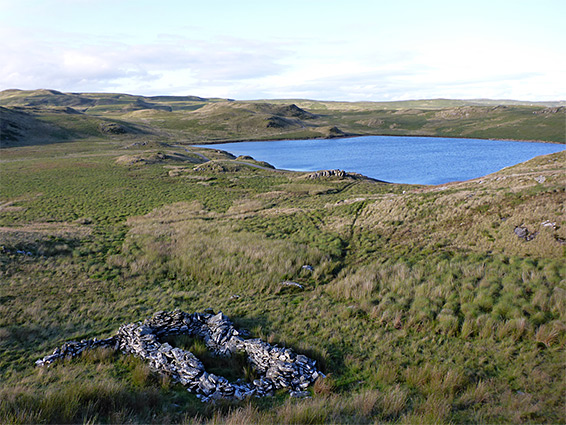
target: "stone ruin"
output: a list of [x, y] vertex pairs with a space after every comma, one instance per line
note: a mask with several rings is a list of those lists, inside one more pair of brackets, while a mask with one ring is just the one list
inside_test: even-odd
[[[273, 394], [276, 389], [287, 388], [292, 396], [299, 397], [308, 395], [307, 387], [324, 374], [317, 370], [315, 361], [303, 355], [295, 353], [290, 349], [273, 346], [259, 339], [245, 339], [228, 318], [222, 314], [196, 313], [190, 314], [178, 310], [171, 312], [158, 312], [152, 317], [142, 322], [127, 324], [120, 327], [116, 335], [102, 340], [96, 339], [68, 342], [49, 355], [35, 362], [37, 366], [48, 366], [58, 360], [77, 356], [86, 350], [102, 347], [118, 350], [148, 361], [150, 368], [156, 372], [169, 375], [174, 382], [179, 382], [204, 402], [219, 399], [235, 399], [240, 400], [250, 396], [262, 397]], [[159, 341], [163, 337], [182, 334], [201, 338], [212, 353], [219, 356], [230, 356], [239, 352], [245, 353], [248, 361], [259, 377], [250, 383], [240, 381], [230, 382], [225, 378], [207, 372], [199, 359], [190, 352]]]

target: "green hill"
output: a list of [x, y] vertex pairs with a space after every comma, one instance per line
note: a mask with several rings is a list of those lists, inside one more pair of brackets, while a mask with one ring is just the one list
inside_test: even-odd
[[[450, 137], [495, 138], [565, 143], [565, 102], [526, 102], [503, 100], [451, 100], [443, 99], [389, 102], [333, 102], [305, 100], [236, 101], [225, 99], [209, 99], [192, 96], [157, 96], [149, 97], [108, 93], [63, 93], [52, 90], [6, 90], [0, 93], [0, 106], [15, 111], [27, 112], [33, 115], [39, 127], [46, 123], [58, 129], [54, 135], [50, 132], [44, 133], [43, 142], [52, 142], [60, 139], [98, 137], [94, 127], [102, 125], [102, 121], [109, 121], [128, 129], [120, 133], [131, 138], [135, 134], [145, 137], [151, 135], [173, 142], [198, 143], [243, 140], [261, 140], [299, 138], [319, 138], [352, 135], [412, 135]], [[13, 145], [25, 139], [28, 144], [30, 139], [12, 132], [2, 137], [3, 143]], [[72, 117], [76, 122], [72, 124], [69, 111], [60, 108], [70, 108], [79, 113]], [[29, 133], [43, 133], [40, 129], [33, 131], [28, 121]]]

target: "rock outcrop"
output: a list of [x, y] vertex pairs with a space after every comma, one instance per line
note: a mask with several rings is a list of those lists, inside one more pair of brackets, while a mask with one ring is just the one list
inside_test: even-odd
[[350, 177], [350, 174], [343, 170], [336, 169], [334, 170], [322, 170], [314, 172], [308, 175], [307, 178], [312, 179], [316, 179], [324, 177], [336, 177], [343, 178]]
[[116, 135], [125, 134], [129, 132], [127, 128], [125, 126], [115, 123], [106, 122], [100, 124], [99, 127], [100, 132], [104, 133], [105, 134], [109, 134]]
[[277, 108], [274, 112], [276, 115], [288, 117], [292, 117], [301, 119], [312, 119], [317, 118], [317, 115], [310, 113], [294, 104], [286, 105]]
[[534, 110], [533, 114], [540, 115], [547, 115], [560, 113], [564, 113], [566, 110], [565, 106], [559, 106], [555, 107], [548, 107], [544, 109], [535, 111]]
[[[101, 340], [94, 339], [66, 343], [51, 354], [37, 361], [37, 366], [47, 366], [63, 358], [74, 357], [89, 349], [103, 347], [119, 350], [125, 353], [129, 353], [148, 361], [152, 370], [171, 376], [172, 380], [179, 382], [203, 401], [219, 399], [242, 399], [249, 396], [260, 397], [273, 394], [275, 390], [285, 388], [294, 396], [306, 395], [305, 389], [320, 376], [325, 377], [316, 367], [315, 361], [303, 355], [298, 355], [289, 349], [273, 346], [259, 339], [244, 339], [228, 318], [221, 313], [216, 314], [196, 313], [190, 314], [177, 310], [173, 312], [158, 312], [152, 317], [142, 322], [123, 325], [115, 336]], [[238, 352], [245, 353], [248, 361], [259, 377], [251, 383], [241, 382], [229, 382], [226, 378], [209, 373], [205, 369], [201, 361], [190, 352], [160, 341], [164, 336], [185, 334], [200, 338], [216, 356], [230, 356]]]

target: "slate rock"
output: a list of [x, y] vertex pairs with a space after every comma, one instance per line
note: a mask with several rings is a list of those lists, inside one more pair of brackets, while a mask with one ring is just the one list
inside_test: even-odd
[[[52, 354], [36, 361], [36, 366], [48, 366], [61, 358], [78, 356], [84, 350], [99, 347], [107, 347], [129, 353], [146, 360], [154, 371], [171, 376], [172, 380], [180, 383], [196, 394], [203, 401], [216, 400], [220, 398], [241, 399], [252, 396], [258, 397], [272, 394], [276, 389], [287, 388], [290, 392], [300, 394], [320, 376], [325, 376], [315, 368], [315, 361], [303, 355], [297, 355], [288, 349], [273, 346], [259, 339], [244, 340], [245, 331], [237, 331], [229, 319], [220, 312], [216, 314], [210, 310], [200, 313], [190, 314], [177, 310], [173, 312], [158, 312], [143, 322], [127, 324], [120, 327], [117, 334], [104, 340], [94, 340], [71, 341], [54, 350]], [[248, 361], [260, 377], [252, 383], [230, 382], [224, 377], [207, 373], [202, 363], [190, 352], [159, 341], [163, 336], [185, 334], [201, 338], [214, 354], [228, 356], [238, 351], [242, 351], [246, 354]]]

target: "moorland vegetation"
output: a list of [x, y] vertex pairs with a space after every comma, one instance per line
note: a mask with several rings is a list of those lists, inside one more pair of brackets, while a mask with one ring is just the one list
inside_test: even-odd
[[[307, 173], [277, 170], [254, 159], [189, 145], [194, 142], [251, 139], [330, 137], [341, 134], [413, 134], [541, 140], [564, 143], [564, 110], [562, 104], [493, 104], [488, 101], [427, 101], [385, 104], [300, 101], [240, 102], [223, 99], [63, 93], [45, 90], [0, 92], [2, 150], [0, 161], [0, 423], [565, 423], [566, 273], [566, 221], [564, 215], [566, 152], [543, 156], [478, 179], [435, 186], [389, 184], [351, 175], [310, 178]], [[48, 368], [35, 368], [34, 362], [67, 341], [112, 336], [120, 325], [145, 319], [157, 311], [178, 309], [190, 312], [213, 308], [255, 336], [314, 358], [327, 377], [316, 382], [308, 399], [294, 399], [282, 390], [273, 397], [235, 402], [204, 403], [165, 376], [157, 375], [139, 358], [99, 349]], [[167, 342], [193, 351], [214, 374], [252, 380], [255, 372], [240, 358], [214, 358], [198, 338], [175, 337]], [[282, 285], [287, 280], [301, 285]]]

